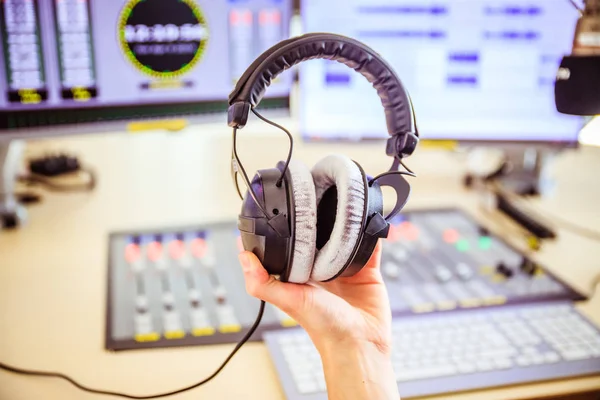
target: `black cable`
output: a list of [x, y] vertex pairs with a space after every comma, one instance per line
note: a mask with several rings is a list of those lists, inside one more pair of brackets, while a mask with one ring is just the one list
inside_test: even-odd
[[260, 119], [269, 124], [280, 129], [285, 132], [289, 139], [290, 143], [290, 147], [284, 168], [282, 171], [281, 175], [276, 184], [278, 188], [281, 187], [282, 182], [289, 165], [292, 156], [294, 143], [293, 137], [289, 131], [282, 126], [274, 122], [267, 119], [260, 114], [252, 107], [252, 112]]
[[400, 158], [398, 158], [398, 160], [400, 164], [407, 172], [408, 173], [403, 173], [403, 174], [414, 177], [418, 177], [417, 176]]
[[[237, 128], [233, 128], [233, 152], [232, 150], [233, 161], [235, 164], [234, 170], [235, 174], [239, 173], [240, 171], [244, 182], [248, 189], [248, 191], [257, 207], [258, 207], [268, 221], [270, 219], [264, 207], [260, 203], [252, 187], [248, 176], [241, 162], [237, 153]], [[237, 182], [236, 175], [234, 175], [234, 182], [237, 187]], [[243, 199], [239, 190], [239, 185], [237, 188], [239, 196]]]
[[222, 370], [241, 347], [245, 344], [255, 331], [260, 323], [264, 312], [265, 302], [261, 300], [259, 312], [253, 325], [217, 370], [211, 375], [202, 381], [187, 387], [170, 392], [156, 395], [138, 396], [120, 393], [89, 388], [77, 382], [68, 376], [60, 373], [29, 370], [13, 367], [0, 362], [0, 369], [2, 369], [17, 374], [33, 376], [37, 376], [58, 378], [66, 380], [76, 387], [83, 391], [96, 394], [120, 397], [130, 399], [137, 399], [139, 400], [160, 398], [174, 395], [194, 389], [210, 381]]
[[568, 0], [573, 6], [574, 8], [578, 10], [581, 15], [584, 13], [584, 9], [579, 6], [574, 0]]
[[88, 168], [82, 168], [79, 170], [88, 176], [86, 183], [66, 184], [60, 184], [45, 176], [33, 173], [21, 176], [17, 179], [21, 182], [29, 185], [33, 185], [37, 184], [43, 186], [50, 191], [63, 193], [84, 192], [92, 191], [96, 186], [97, 180], [95, 172]]

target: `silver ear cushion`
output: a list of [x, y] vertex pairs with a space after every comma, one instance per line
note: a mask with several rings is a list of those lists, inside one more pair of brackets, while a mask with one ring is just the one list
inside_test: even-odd
[[314, 281], [325, 281], [335, 277], [348, 261], [360, 235], [362, 224], [365, 198], [363, 177], [360, 169], [351, 159], [342, 155], [330, 155], [319, 162], [311, 169], [315, 187], [317, 206], [326, 190], [335, 185], [337, 189], [337, 196], [338, 200], [334, 227], [329, 240], [317, 254], [311, 276]]
[[299, 161], [292, 160], [289, 165], [289, 169], [291, 177], [291, 188], [294, 200], [295, 216], [295, 233], [293, 259], [289, 276], [288, 281], [295, 283], [305, 283], [309, 280], [314, 261], [316, 249], [316, 216], [317, 214], [315, 189], [312, 176], [309, 168]]

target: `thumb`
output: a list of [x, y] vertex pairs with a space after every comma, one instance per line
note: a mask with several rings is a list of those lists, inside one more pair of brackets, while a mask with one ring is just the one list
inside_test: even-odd
[[308, 306], [307, 301], [308, 295], [312, 287], [305, 285], [301, 285], [290, 283], [285, 283], [278, 280], [273, 276], [269, 275], [257, 257], [252, 253], [247, 251], [240, 253], [239, 258], [244, 273], [246, 290], [251, 296], [258, 298], [272, 304], [296, 319], [296, 315]]

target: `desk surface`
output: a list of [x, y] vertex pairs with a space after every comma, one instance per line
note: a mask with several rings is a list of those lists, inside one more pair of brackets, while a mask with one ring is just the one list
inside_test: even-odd
[[[67, 150], [79, 155], [99, 173], [99, 186], [92, 194], [44, 195], [44, 203], [30, 208], [28, 225], [17, 231], [0, 234], [0, 360], [21, 367], [63, 372], [90, 386], [141, 395], [172, 390], [200, 380], [211, 373], [230, 351], [231, 345], [111, 353], [104, 350], [107, 252], [108, 233], [117, 230], [190, 224], [235, 218], [240, 205], [230, 180], [229, 161], [231, 140], [227, 128], [219, 127], [194, 128], [178, 134], [152, 133], [141, 135], [101, 135], [31, 143], [28, 150], [32, 155], [51, 150]], [[496, 213], [483, 211], [476, 196], [463, 190], [460, 184], [465, 165], [461, 155], [421, 150], [409, 163], [421, 176], [413, 181], [414, 192], [408, 207], [461, 206], [517, 246], [523, 248], [514, 225]], [[595, 175], [600, 168], [600, 149], [585, 148], [560, 155], [554, 168], [558, 185], [552, 196], [540, 202], [542, 208], [589, 227], [600, 229], [600, 214], [597, 210], [600, 194]], [[243, 399], [282, 400], [284, 396], [264, 344], [252, 343], [245, 346], [220, 375], [207, 385], [174, 398], [181, 399]], [[588, 291], [592, 278], [599, 273], [600, 245], [562, 231], [556, 243], [548, 243], [535, 257], [559, 276], [581, 291]], [[85, 400], [103, 398], [81, 392], [62, 380], [16, 376], [0, 371], [0, 399]], [[460, 394], [439, 396], [445, 399], [522, 399], [600, 389], [598, 376]], [[355, 158], [372, 174], [383, 171], [391, 161], [383, 155], [383, 144], [315, 144], [297, 143], [295, 156], [310, 165], [328, 153], [341, 152]], [[249, 170], [268, 167], [285, 157], [287, 141], [269, 131], [264, 133], [242, 131], [241, 155]], [[600, 325], [600, 295], [580, 306], [581, 311]]]

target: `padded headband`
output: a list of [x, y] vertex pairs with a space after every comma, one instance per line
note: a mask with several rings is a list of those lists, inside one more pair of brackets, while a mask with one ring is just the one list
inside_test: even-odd
[[316, 58], [335, 60], [352, 68], [364, 76], [377, 91], [385, 111], [388, 133], [392, 136], [409, 134], [418, 135], [415, 117], [411, 100], [403, 85], [391, 66], [372, 49], [360, 42], [344, 36], [325, 33], [313, 33], [286, 40], [274, 46], [257, 58], [240, 79], [229, 97], [229, 125], [240, 128], [246, 124], [250, 108], [256, 107], [262, 99], [267, 88], [275, 77], [298, 63]]

